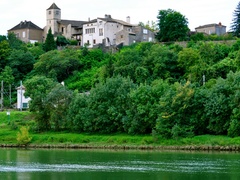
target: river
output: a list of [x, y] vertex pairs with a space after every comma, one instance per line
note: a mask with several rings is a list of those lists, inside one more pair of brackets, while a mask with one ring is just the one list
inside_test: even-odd
[[122, 180], [130, 179], [137, 180], [143, 179], [184, 180], [188, 179], [201, 180], [216, 179], [223, 180], [227, 179], [236, 180], [240, 180], [240, 153], [228, 152], [197, 152], [183, 151], [179, 152], [169, 151], [138, 151], [90, 150], [51, 149], [0, 149], [0, 179], [9, 180], [70, 180], [79, 179], [96, 180], [100, 179], [103, 180], [107, 179]]

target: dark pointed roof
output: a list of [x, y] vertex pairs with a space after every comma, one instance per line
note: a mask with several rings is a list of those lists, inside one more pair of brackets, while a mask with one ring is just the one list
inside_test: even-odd
[[39, 27], [30, 21], [25, 21], [27, 20], [23, 21], [22, 21], [17, 25], [8, 31], [14, 30], [25, 29], [32, 29], [39, 30], [43, 30], [43, 29]]
[[54, 2], [47, 10], [53, 9], [57, 9], [61, 10]]

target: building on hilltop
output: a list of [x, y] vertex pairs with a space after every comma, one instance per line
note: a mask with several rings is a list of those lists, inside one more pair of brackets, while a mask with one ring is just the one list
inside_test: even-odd
[[[127, 17], [126, 22], [121, 20], [113, 19], [111, 15], [107, 15], [103, 18], [98, 18], [91, 20], [86, 21], [66, 20], [61, 20], [61, 10], [54, 2], [46, 11], [46, 16], [47, 24], [44, 30], [44, 36], [45, 38], [50, 26], [55, 37], [58, 35], [62, 35], [69, 39], [74, 39], [78, 41], [78, 45], [83, 46], [86, 44], [90, 47], [93, 47], [101, 44], [104, 46], [116, 46], [120, 44], [125, 45], [129, 45], [135, 42], [150, 41], [154, 41], [155, 37], [154, 36], [154, 32], [146, 37], [144, 28], [130, 23], [130, 16]], [[136, 31], [138, 26], [143, 32]]]
[[195, 27], [196, 32], [198, 32], [205, 33], [209, 35], [213, 34], [220, 35], [224, 35], [226, 32], [226, 26], [222, 25], [221, 22], [218, 24], [209, 24], [197, 27], [196, 29]]
[[46, 25], [44, 29], [44, 38], [46, 38], [48, 31], [51, 28], [53, 34], [56, 38], [59, 35], [61, 35], [67, 38], [68, 39], [74, 39], [78, 40], [79, 44], [78, 42], [79, 46], [81, 44], [82, 34], [82, 26], [85, 21], [67, 20], [65, 20], [61, 19], [61, 10], [54, 2], [46, 11]]
[[106, 15], [102, 18], [98, 18], [91, 20], [84, 21], [70, 20], [65, 20], [61, 18], [62, 13], [60, 8], [54, 3], [46, 10], [46, 26], [42, 29], [37, 26], [30, 21], [26, 21], [22, 22], [7, 32], [14, 32], [18, 38], [25, 42], [33, 42], [37, 41], [41, 42], [46, 40], [47, 34], [50, 27], [55, 38], [59, 35], [63, 35], [66, 39], [77, 40], [79, 46], [83, 46], [87, 43], [89, 48], [100, 45], [107, 47], [125, 45], [129, 45], [135, 42], [144, 42], [154, 41], [155, 39], [154, 33], [147, 29], [141, 26], [132, 24], [130, 22], [130, 17], [128, 16], [125, 21], [112, 18], [111, 15]]
[[111, 15], [105, 15], [105, 17], [103, 18], [98, 18], [84, 23], [83, 26], [83, 40], [81, 45], [88, 44], [90, 48], [91, 47], [98, 44], [104, 44], [104, 46], [110, 46], [117, 45], [121, 43], [125, 44], [123, 45], [128, 45], [132, 44], [135, 40], [135, 34], [133, 31], [133, 25], [127, 22], [115, 19], [112, 18]]
[[28, 21], [24, 20], [26, 21], [21, 21], [20, 23], [9, 30], [8, 29], [8, 33], [12, 33], [16, 34], [17, 37], [24, 42], [32, 42], [30, 43], [38, 42], [42, 42], [43, 40], [43, 29], [42, 29], [30, 21]]

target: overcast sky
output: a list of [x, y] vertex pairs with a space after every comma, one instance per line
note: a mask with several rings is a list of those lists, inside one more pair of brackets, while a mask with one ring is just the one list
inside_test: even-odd
[[46, 9], [50, 7], [54, 1], [61, 10], [62, 19], [71, 20], [83, 20], [94, 19], [98, 17], [104, 17], [105, 14], [110, 14], [113, 18], [125, 21], [127, 16], [130, 16], [132, 24], [137, 24], [140, 22], [146, 23], [148, 21], [157, 21], [157, 17], [159, 10], [165, 10], [169, 8], [179, 12], [187, 18], [189, 23], [189, 28], [192, 30], [201, 25], [221, 22], [223, 25], [227, 26], [227, 30], [229, 30], [233, 17], [233, 13], [237, 6], [239, 0], [88, 0], [90, 1], [84, 0], [0, 0], [0, 35], [6, 35], [8, 30], [25, 20], [30, 21], [42, 28], [46, 25]]

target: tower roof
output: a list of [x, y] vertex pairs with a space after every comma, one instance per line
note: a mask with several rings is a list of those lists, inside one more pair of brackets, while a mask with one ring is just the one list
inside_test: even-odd
[[57, 9], [61, 10], [54, 2], [47, 10], [53, 9]]

